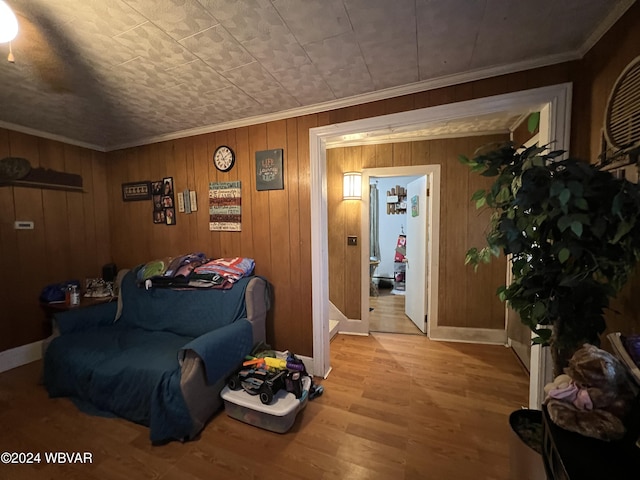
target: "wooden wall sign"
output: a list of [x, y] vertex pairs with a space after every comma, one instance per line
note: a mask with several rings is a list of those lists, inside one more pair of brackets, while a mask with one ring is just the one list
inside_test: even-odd
[[284, 189], [283, 164], [283, 149], [256, 151], [256, 186], [258, 191]]

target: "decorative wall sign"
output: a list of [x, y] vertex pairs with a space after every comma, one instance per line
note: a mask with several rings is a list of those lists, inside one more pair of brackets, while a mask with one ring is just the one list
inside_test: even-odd
[[419, 197], [416, 195], [411, 198], [411, 213], [412, 217], [415, 217], [419, 216]]
[[122, 183], [122, 195], [123, 201], [130, 201], [147, 200], [151, 198], [151, 187], [149, 181], [145, 181], [141, 182]]
[[209, 215], [210, 219], [209, 228], [210, 231], [241, 231], [241, 181], [234, 181], [232, 182], [211, 182], [209, 185]]
[[283, 149], [256, 151], [256, 186], [258, 191], [284, 189], [283, 164]]

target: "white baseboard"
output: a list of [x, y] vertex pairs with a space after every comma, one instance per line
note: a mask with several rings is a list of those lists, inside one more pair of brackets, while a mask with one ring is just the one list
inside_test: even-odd
[[42, 349], [43, 341], [38, 341], [33, 343], [0, 352], [0, 373], [42, 359]]
[[474, 328], [431, 326], [429, 338], [432, 340], [471, 343], [488, 344], [507, 345], [507, 335], [505, 330]]

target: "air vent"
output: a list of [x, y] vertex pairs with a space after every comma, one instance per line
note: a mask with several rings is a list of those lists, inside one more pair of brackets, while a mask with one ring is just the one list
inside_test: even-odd
[[617, 80], [608, 102], [605, 120], [605, 132], [609, 143], [618, 149], [626, 151], [640, 148], [640, 56], [629, 64]]

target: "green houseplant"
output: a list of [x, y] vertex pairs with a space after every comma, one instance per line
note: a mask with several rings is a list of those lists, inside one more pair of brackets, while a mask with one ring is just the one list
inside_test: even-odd
[[551, 346], [555, 375], [561, 373], [574, 351], [584, 343], [600, 345], [600, 336], [606, 327], [604, 315], [610, 301], [625, 284], [640, 255], [640, 191], [637, 185], [577, 159], [561, 159], [564, 151], [550, 151], [545, 147], [534, 146], [520, 151], [511, 143], [485, 147], [476, 151], [473, 160], [460, 155], [462, 162], [481, 175], [496, 178], [490, 188], [474, 192], [472, 199], [478, 208], [488, 207], [493, 210], [486, 237], [487, 245], [482, 248], [470, 248], [464, 261], [477, 267], [502, 253], [510, 255], [512, 284], [498, 288], [498, 296], [519, 313], [521, 319], [536, 335], [533, 342]]

